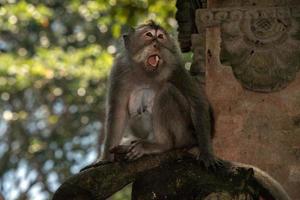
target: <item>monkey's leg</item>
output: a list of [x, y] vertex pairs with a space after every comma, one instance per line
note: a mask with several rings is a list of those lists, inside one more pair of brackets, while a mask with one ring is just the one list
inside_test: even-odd
[[127, 153], [126, 158], [129, 160], [135, 160], [146, 154], [155, 154], [164, 152], [173, 148], [172, 139], [168, 137], [168, 131], [165, 127], [166, 124], [162, 124], [158, 121], [162, 121], [159, 118], [153, 121], [156, 121], [152, 123], [153, 125], [153, 129], [154, 139], [152, 140], [141, 139], [133, 141], [130, 146]]

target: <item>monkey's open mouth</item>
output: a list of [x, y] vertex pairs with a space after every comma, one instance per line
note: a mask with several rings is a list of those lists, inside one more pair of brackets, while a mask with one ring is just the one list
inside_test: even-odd
[[155, 71], [158, 67], [160, 61], [160, 57], [157, 55], [150, 55], [147, 60], [147, 65], [146, 69], [150, 71]]

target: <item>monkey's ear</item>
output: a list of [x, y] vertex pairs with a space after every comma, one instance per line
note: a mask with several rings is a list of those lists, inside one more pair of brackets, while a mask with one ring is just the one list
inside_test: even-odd
[[123, 39], [125, 47], [128, 48], [130, 37], [130, 35], [134, 34], [135, 30], [133, 27], [129, 27], [128, 33], [124, 34], [123, 35]]
[[129, 44], [129, 35], [127, 34], [123, 34], [123, 39], [125, 48], [127, 49]]

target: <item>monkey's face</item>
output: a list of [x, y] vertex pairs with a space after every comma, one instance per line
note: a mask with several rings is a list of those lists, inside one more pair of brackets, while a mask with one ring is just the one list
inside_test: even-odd
[[143, 26], [136, 30], [129, 36], [129, 40], [128, 49], [133, 60], [137, 65], [142, 67], [146, 72], [153, 73], [158, 73], [164, 69], [167, 65], [171, 65], [179, 58], [175, 58], [178, 56], [176, 43], [173, 40], [163, 29], [159, 27], [147, 26]]

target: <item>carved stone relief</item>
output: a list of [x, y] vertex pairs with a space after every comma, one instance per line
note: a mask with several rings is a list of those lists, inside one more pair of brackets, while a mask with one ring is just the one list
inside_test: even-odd
[[300, 6], [288, 7], [290, 6], [272, 7], [243, 7], [223, 8], [201, 9], [197, 10], [196, 17], [197, 28], [204, 31], [203, 27], [220, 26], [222, 35], [221, 54], [221, 61], [224, 63], [229, 63], [232, 67], [235, 76], [245, 88], [255, 91], [264, 92], [268, 92], [277, 91], [287, 86], [295, 78], [296, 74], [300, 67]]
[[293, 3], [292, 0], [214, 0], [214, 5], [217, 7], [231, 7], [248, 6], [284, 6], [290, 3]]

